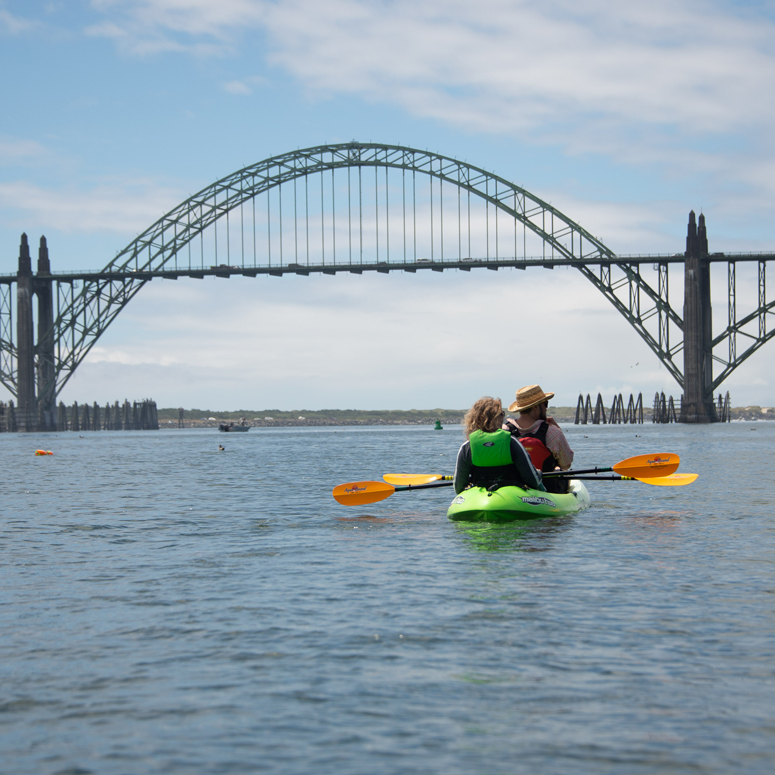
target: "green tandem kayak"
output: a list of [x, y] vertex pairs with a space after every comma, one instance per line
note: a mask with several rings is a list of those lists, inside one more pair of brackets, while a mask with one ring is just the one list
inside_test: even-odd
[[450, 520], [461, 521], [511, 522], [511, 521], [563, 516], [582, 511], [590, 506], [589, 494], [582, 481], [571, 480], [568, 494], [547, 493], [532, 489], [509, 486], [503, 487], [493, 492], [488, 492], [485, 488], [473, 487], [465, 490], [454, 498], [446, 514]]

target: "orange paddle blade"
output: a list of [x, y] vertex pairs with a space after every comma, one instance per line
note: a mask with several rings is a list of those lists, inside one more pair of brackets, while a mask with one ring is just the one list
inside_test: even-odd
[[644, 455], [635, 456], [622, 461], [613, 466], [614, 471], [624, 476], [641, 479], [663, 477], [673, 474], [680, 465], [680, 457], [674, 453], [653, 453]]
[[662, 477], [662, 476], [655, 478], [640, 478], [639, 481], [652, 485], [661, 486], [682, 486], [690, 484], [698, 478], [698, 474], [682, 473], [684, 474], [674, 474]]
[[439, 480], [451, 481], [453, 477], [435, 474], [386, 474], [382, 477], [386, 482], [397, 485], [416, 485], [428, 483]]
[[369, 504], [383, 500], [391, 496], [395, 491], [395, 487], [387, 483], [375, 481], [360, 481], [347, 483], [339, 485], [333, 489], [332, 494], [335, 500], [340, 504], [349, 506]]

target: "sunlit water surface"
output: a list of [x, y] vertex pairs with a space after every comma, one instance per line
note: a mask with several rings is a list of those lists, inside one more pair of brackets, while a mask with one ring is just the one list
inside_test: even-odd
[[[334, 502], [329, 491], [338, 483], [396, 472], [451, 473], [462, 436], [459, 428], [259, 429], [231, 436], [207, 430], [0, 435], [2, 484], [0, 627], [0, 770], [17, 775], [145, 773], [488, 773], [769, 773], [775, 768], [775, 573], [773, 466], [775, 422], [704, 426], [569, 427], [578, 466], [607, 465], [638, 453], [672, 451], [682, 456], [681, 470], [701, 474], [690, 487], [665, 488], [630, 482], [589, 484], [593, 508], [574, 517], [498, 526], [454, 524], [445, 518], [451, 490], [399, 493], [378, 504], [347, 509]], [[38, 446], [53, 450], [53, 457], [33, 456]]]

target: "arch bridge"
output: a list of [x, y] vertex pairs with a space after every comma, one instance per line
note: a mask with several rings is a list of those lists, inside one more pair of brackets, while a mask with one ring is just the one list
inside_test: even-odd
[[[439, 154], [400, 146], [352, 142], [289, 152], [244, 168], [208, 186], [167, 213], [126, 246], [100, 271], [52, 273], [45, 238], [41, 238], [35, 273], [26, 236], [22, 235], [18, 273], [0, 277], [0, 381], [18, 401], [18, 426], [24, 430], [54, 429], [56, 397], [111, 322], [148, 281], [163, 279], [324, 273], [407, 272], [570, 266], [579, 271], [636, 330], [684, 391], [683, 421], [706, 422], [715, 420], [713, 394], [725, 378], [775, 334], [767, 326], [775, 304], [766, 293], [766, 267], [774, 254], [709, 254], [703, 215], [697, 224], [691, 212], [685, 252], [669, 255], [619, 256], [577, 223], [532, 193], [486, 170]], [[725, 264], [728, 296], [727, 326], [713, 337], [710, 298], [710, 265]], [[737, 314], [736, 265], [756, 265], [758, 297], [744, 315]], [[677, 309], [669, 291], [678, 284], [684, 304]]]

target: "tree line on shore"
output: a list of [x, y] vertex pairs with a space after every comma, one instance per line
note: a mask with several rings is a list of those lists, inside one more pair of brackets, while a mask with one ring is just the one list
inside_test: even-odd
[[[360, 410], [337, 410], [333, 409], [319, 410], [280, 410], [276, 409], [223, 411], [193, 408], [183, 410], [183, 418], [186, 425], [207, 424], [238, 420], [245, 417], [250, 424], [270, 426], [274, 424], [424, 424], [440, 420], [442, 424], [459, 424], [465, 414], [466, 409]], [[775, 409], [771, 407], [749, 406], [732, 408], [731, 420], [775, 420]], [[180, 418], [180, 408], [160, 408], [157, 413], [160, 425], [176, 424]], [[575, 420], [575, 407], [552, 407], [549, 413], [560, 422], [571, 423]], [[646, 410], [646, 422], [650, 421], [650, 411]]]

